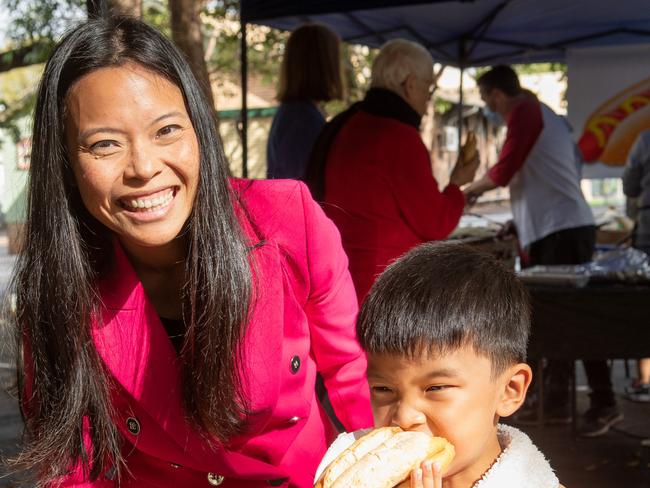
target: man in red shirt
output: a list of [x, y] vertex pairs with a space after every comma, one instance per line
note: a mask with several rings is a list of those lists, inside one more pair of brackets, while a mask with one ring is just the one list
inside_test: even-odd
[[[350, 269], [359, 300], [363, 299], [376, 278], [390, 262], [418, 244], [428, 241], [446, 238], [458, 224], [466, 201], [459, 187], [472, 181], [478, 166], [478, 157], [467, 163], [457, 163], [452, 172], [449, 185], [441, 192], [433, 175], [429, 153], [420, 136], [419, 124], [427, 109], [433, 83], [433, 62], [429, 53], [420, 45], [404, 40], [393, 40], [383, 46], [373, 65], [371, 87], [364, 99], [336, 118], [327, 125], [315, 147], [306, 178], [316, 199], [324, 202], [324, 210], [340, 230], [344, 247], [350, 260]], [[320, 157], [320, 163], [313, 162]]]
[[[488, 114], [498, 114], [507, 125], [507, 135], [497, 162], [485, 175], [464, 189], [469, 201], [484, 192], [499, 186], [509, 186], [513, 219], [521, 246], [528, 251], [529, 265], [574, 265], [591, 261], [595, 245], [594, 217], [581, 191], [580, 184], [580, 160], [576, 160], [576, 148], [567, 123], [528, 91], [521, 88], [516, 72], [511, 67], [502, 65], [493, 67], [476, 80]], [[603, 360], [584, 360], [584, 365], [591, 392], [590, 407], [584, 415], [579, 434], [587, 438], [602, 435], [623, 419], [612, 388], [608, 363]], [[571, 421], [569, 386], [573, 373], [574, 362], [553, 360], [548, 363], [546, 376], [549, 381], [545, 403], [548, 422], [563, 423]], [[519, 417], [526, 419], [525, 409]]]

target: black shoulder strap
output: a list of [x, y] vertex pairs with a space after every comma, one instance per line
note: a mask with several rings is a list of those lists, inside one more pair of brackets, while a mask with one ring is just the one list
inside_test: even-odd
[[361, 107], [361, 102], [357, 102], [325, 124], [312, 148], [310, 158], [303, 180], [309, 188], [314, 199], [319, 202], [323, 202], [325, 195], [325, 170], [329, 151], [334, 140], [340, 130], [347, 122]]

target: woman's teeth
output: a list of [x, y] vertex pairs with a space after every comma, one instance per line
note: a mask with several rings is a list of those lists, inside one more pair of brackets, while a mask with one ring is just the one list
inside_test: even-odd
[[124, 201], [125, 205], [129, 210], [144, 211], [154, 211], [159, 209], [165, 206], [170, 203], [174, 196], [173, 190], [171, 190], [164, 195], [149, 199], [136, 199]]

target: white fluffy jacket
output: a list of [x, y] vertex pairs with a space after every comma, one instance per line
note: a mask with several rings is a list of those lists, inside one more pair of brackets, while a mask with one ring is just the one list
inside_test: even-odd
[[[499, 424], [498, 429], [498, 438], [502, 451], [500, 455], [488, 471], [475, 483], [473, 488], [558, 488], [559, 482], [548, 462], [543, 455], [526, 434], [513, 427]], [[342, 452], [352, 444], [358, 438], [367, 433], [370, 429], [340, 434], [329, 448], [318, 469], [316, 479], [318, 479], [323, 470]]]
[[492, 466], [474, 486], [474, 488], [556, 488], [560, 485], [558, 479], [544, 456], [525, 433], [513, 427], [499, 424], [498, 431], [499, 442], [502, 448], [502, 453]]

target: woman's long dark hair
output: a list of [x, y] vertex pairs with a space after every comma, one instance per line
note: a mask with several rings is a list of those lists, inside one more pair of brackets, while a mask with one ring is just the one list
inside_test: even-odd
[[[241, 341], [251, 301], [251, 268], [247, 243], [234, 212], [238, 200], [230, 188], [225, 160], [218, 141], [213, 112], [181, 54], [165, 36], [138, 20], [127, 18], [98, 19], [83, 24], [66, 35], [50, 57], [40, 84], [35, 111], [25, 248], [18, 261], [14, 284], [17, 295], [17, 342], [24, 352], [26, 384], [20, 386], [26, 424], [26, 444], [13, 465], [37, 470], [41, 484], [59, 478], [78, 462], [92, 481], [108, 469], [110, 464], [120, 465], [122, 441], [115, 424], [110, 398], [111, 380], [94, 345], [91, 330], [97, 321], [100, 302], [95, 285], [113, 259], [109, 232], [87, 212], [75, 187], [64, 138], [66, 97], [72, 85], [83, 76], [96, 69], [134, 62], [168, 79], [181, 89], [200, 147], [200, 177], [193, 211], [186, 227], [189, 243], [183, 301], [187, 332], [181, 356], [185, 408], [198, 427], [223, 440], [244, 429], [247, 407], [237, 369]], [[90, 423], [91, 450], [83, 448], [84, 417]]]

